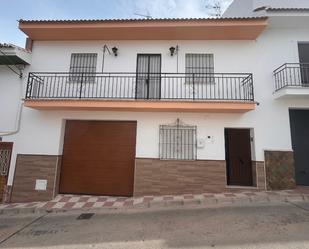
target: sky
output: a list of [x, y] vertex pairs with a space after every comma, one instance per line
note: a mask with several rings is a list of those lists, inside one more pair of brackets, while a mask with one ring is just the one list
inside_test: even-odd
[[210, 8], [206, 8], [207, 4], [211, 6], [215, 1], [220, 1], [224, 11], [233, 0], [0, 0], [1, 11], [0, 14], [0, 42], [12, 43], [19, 46], [24, 47], [25, 40], [25, 36], [18, 28], [18, 24], [17, 20], [22, 19], [101, 19], [124, 18], [142, 18], [134, 13], [150, 15], [154, 18], [175, 18], [184, 17], [188, 18], [199, 17], [210, 17], [212, 11]]

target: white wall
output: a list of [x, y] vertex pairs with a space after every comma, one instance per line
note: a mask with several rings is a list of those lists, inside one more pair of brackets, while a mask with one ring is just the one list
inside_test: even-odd
[[46, 154], [57, 155], [62, 153], [63, 128], [65, 119], [106, 120], [137, 120], [137, 140], [136, 157], [158, 157], [159, 124], [174, 123], [177, 118], [188, 124], [197, 125], [198, 133], [198, 138], [213, 137], [213, 142], [207, 143], [204, 149], [198, 149], [198, 159], [213, 159], [224, 160], [224, 127], [231, 127], [254, 128], [256, 160], [264, 160], [263, 149], [286, 150], [291, 150], [291, 144], [288, 109], [292, 107], [299, 108], [309, 108], [309, 100], [302, 98], [283, 100], [275, 100], [272, 94], [274, 89], [273, 70], [285, 62], [298, 62], [297, 41], [309, 41], [309, 30], [301, 29], [268, 29], [255, 41], [107, 41], [53, 42], [35, 42], [33, 49], [31, 71], [53, 72], [60, 71], [68, 72], [71, 52], [98, 52], [98, 62], [97, 71], [101, 72], [102, 48], [105, 43], [110, 47], [117, 46], [119, 50], [118, 58], [111, 55], [106, 55], [105, 64], [105, 72], [134, 72], [136, 68], [136, 53], [162, 53], [162, 72], [176, 72], [176, 57], [169, 56], [169, 47], [179, 45], [179, 71], [184, 72], [184, 59], [185, 53], [213, 53], [215, 61], [215, 72], [225, 72], [254, 73], [255, 100], [261, 104], [255, 110], [244, 114], [225, 114], [203, 113], [196, 114], [174, 113], [142, 113], [90, 111], [86, 112], [39, 111], [26, 108], [24, 110], [21, 131], [17, 136], [10, 138], [15, 141], [14, 148], [14, 153], [9, 183], [12, 184], [16, 153]]
[[[259, 8], [265, 7], [280, 8], [309, 8], [309, 1], [307, 0], [234, 0], [231, 4], [226, 10], [223, 14], [223, 17], [245, 17], [260, 16], [264, 16], [270, 14], [263, 11], [253, 11]], [[280, 12], [280, 16], [281, 15], [285, 13]]]
[[16, 123], [18, 115], [20, 103], [22, 96], [22, 91], [23, 83], [25, 79], [20, 79], [18, 75], [13, 72], [6, 66], [0, 65], [0, 138], [2, 133], [13, 131], [16, 127]]
[[230, 5], [225, 11], [223, 14], [223, 17], [249, 17], [253, 16], [253, 1], [255, 0], [234, 0]]

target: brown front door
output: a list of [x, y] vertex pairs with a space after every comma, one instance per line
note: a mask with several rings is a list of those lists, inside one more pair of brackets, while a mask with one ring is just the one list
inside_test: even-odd
[[66, 121], [63, 156], [60, 179], [60, 193], [83, 194], [103, 195], [124, 196], [132, 196], [133, 191], [135, 156], [136, 130], [136, 122], [106, 121]]
[[253, 186], [252, 171], [251, 148], [250, 129], [225, 129], [226, 156], [227, 172], [227, 181], [228, 185], [247, 186]]
[[0, 201], [1, 203], [3, 199], [5, 186], [7, 183], [8, 176], [11, 157], [12, 152], [13, 144], [12, 142], [0, 142]]

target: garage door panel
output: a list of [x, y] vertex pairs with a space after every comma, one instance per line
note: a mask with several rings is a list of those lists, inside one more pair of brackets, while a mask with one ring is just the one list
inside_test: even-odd
[[70, 162], [78, 163], [79, 161], [94, 162], [100, 164], [106, 163], [107, 162], [124, 161], [128, 162], [127, 161], [135, 158], [128, 154], [132, 154], [135, 152], [133, 151], [127, 150], [128, 153], [120, 153], [116, 154], [111, 152], [113, 151], [107, 150], [111, 153], [107, 153], [111, 156], [108, 158], [101, 158], [99, 161], [97, 158], [93, 158], [99, 153], [102, 153], [102, 151], [98, 150], [94, 153], [89, 155], [82, 154], [85, 152], [78, 153], [73, 151], [70, 155], [75, 158], [70, 159], [69, 158]]
[[64, 193], [110, 195], [131, 196], [133, 193], [134, 172], [135, 158], [136, 128], [136, 122], [106, 121], [67, 121], [65, 135], [63, 158], [63, 163], [61, 172], [60, 191]]

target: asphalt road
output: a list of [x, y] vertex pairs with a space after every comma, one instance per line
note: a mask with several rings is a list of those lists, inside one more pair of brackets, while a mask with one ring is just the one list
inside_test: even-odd
[[138, 248], [142, 249], [163, 248], [233, 248], [237, 249], [264, 248], [279, 249], [283, 248], [304, 249], [309, 248], [309, 202], [285, 203], [274, 204], [255, 204], [218, 206], [209, 208], [193, 207], [187, 208], [116, 210], [106, 210], [98, 211], [89, 219], [76, 219], [82, 212], [53, 213], [45, 215], [20, 215], [16, 216], [0, 215], [0, 248], [7, 248], [93, 248]]

